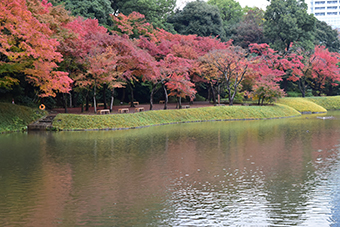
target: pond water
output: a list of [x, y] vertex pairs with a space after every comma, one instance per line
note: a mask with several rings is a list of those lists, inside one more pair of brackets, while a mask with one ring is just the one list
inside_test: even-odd
[[257, 121], [211, 122], [169, 125], [122, 131], [69, 132], [23, 133], [0, 135], [0, 226], [115, 226], [119, 227], [134, 226], [340, 226], [340, 112], [328, 112], [335, 118], [329, 119], [318, 119], [316, 115], [307, 115], [297, 118]]

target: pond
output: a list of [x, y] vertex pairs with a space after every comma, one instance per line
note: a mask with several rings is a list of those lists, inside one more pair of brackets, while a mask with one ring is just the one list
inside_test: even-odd
[[115, 226], [119, 227], [132, 226], [330, 226], [340, 226], [340, 112], [328, 112], [335, 118], [327, 119], [320, 119], [315, 115], [305, 115], [301, 117], [275, 120], [212, 122], [170, 125], [119, 131], [57, 132], [23, 133], [0, 135], [0, 226]]

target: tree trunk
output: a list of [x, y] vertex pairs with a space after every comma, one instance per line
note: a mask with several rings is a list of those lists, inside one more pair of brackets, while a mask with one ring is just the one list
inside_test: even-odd
[[67, 104], [67, 99], [65, 95], [65, 93], [63, 93], [63, 97], [64, 103], [65, 113], [68, 113]]
[[107, 85], [105, 83], [103, 86], [103, 97], [104, 109], [107, 109], [106, 98], [106, 89]]
[[153, 85], [150, 95], [150, 110], [154, 109], [153, 108], [153, 98], [157, 85]]
[[303, 79], [300, 79], [298, 84], [299, 86], [299, 90], [301, 91], [303, 99], [305, 96], [305, 88], [306, 90], [305, 84]]
[[112, 88], [111, 95], [110, 109], [110, 112], [112, 112], [114, 101], [114, 88]]
[[220, 105], [220, 83], [218, 86], [218, 105]]
[[210, 87], [212, 94], [212, 96], [213, 104], [216, 105], [216, 98], [214, 90], [212, 83], [210, 83]]
[[69, 107], [72, 108], [72, 95], [70, 91], [69, 94]]
[[179, 97], [178, 98], [179, 109], [182, 109], [181, 100], [181, 96]]
[[164, 109], [167, 109], [168, 100], [168, 96], [167, 91], [165, 85], [166, 84], [162, 84], [163, 90], [164, 90], [165, 98]]
[[211, 99], [211, 90], [209, 86], [208, 91], [208, 95], [207, 99], [210, 103]]
[[123, 94], [122, 95], [121, 102], [124, 102], [125, 100], [126, 93], [126, 89], [123, 89]]
[[94, 109], [94, 113], [97, 113], [96, 100], [96, 82], [94, 85], [94, 93], [93, 97]]
[[87, 88], [86, 93], [86, 106], [85, 111], [89, 111], [89, 91]]
[[130, 93], [131, 94], [130, 107], [135, 107], [134, 103], [132, 102], [134, 102], [134, 98], [133, 89], [131, 83], [129, 83]]

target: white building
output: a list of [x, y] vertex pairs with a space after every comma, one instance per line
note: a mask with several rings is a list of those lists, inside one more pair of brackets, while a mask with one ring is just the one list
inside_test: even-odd
[[340, 0], [310, 0], [309, 9], [310, 13], [314, 14], [315, 16], [318, 20], [326, 22], [328, 25], [332, 26], [333, 29], [338, 28], [340, 28]]

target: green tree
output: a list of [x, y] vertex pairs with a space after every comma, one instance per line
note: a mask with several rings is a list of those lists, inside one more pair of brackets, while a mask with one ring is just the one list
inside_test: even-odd
[[264, 32], [265, 36], [269, 39], [271, 46], [275, 49], [283, 52], [288, 51], [292, 43], [298, 42], [301, 46], [308, 50], [314, 48], [313, 41], [313, 34], [315, 27], [315, 22], [316, 18], [312, 15], [307, 13], [307, 4], [302, 0], [272, 0], [266, 11], [264, 16], [265, 20], [264, 25]]
[[208, 36], [219, 36], [222, 40], [226, 39], [223, 27], [223, 23], [220, 14], [219, 10], [216, 6], [210, 5], [202, 1], [189, 2], [182, 10], [177, 10], [175, 14], [168, 18], [168, 22], [173, 24], [175, 30], [179, 33], [185, 35], [194, 34], [205, 37]]
[[235, 45], [238, 45], [244, 48], [247, 48], [249, 44], [254, 43], [266, 43], [267, 41], [265, 37], [264, 36], [264, 30], [263, 25], [264, 19], [264, 11], [258, 8], [252, 8], [245, 14], [241, 21], [237, 24], [235, 33], [232, 37], [233, 40]]
[[112, 20], [110, 16], [114, 11], [113, 10], [111, 6], [111, 4], [109, 0], [64, 0], [65, 6], [66, 9], [71, 11], [73, 15], [79, 15], [85, 18], [88, 18], [97, 19], [100, 24], [109, 26], [112, 25]]
[[128, 15], [135, 11], [145, 16], [146, 21], [152, 23], [156, 27], [165, 29], [169, 31], [173, 31], [173, 27], [166, 22], [168, 16], [172, 14], [176, 5], [176, 0], [107, 0], [111, 3], [111, 7], [113, 10], [113, 14], [117, 15], [122, 12], [124, 15]]
[[340, 50], [340, 43], [337, 30], [331, 28], [333, 27], [330, 26], [326, 24], [328, 23], [317, 20], [316, 21], [316, 29], [314, 34], [315, 38], [314, 43], [316, 45], [321, 45], [326, 47], [329, 51], [334, 52], [339, 52]]
[[221, 18], [223, 21], [223, 26], [227, 37], [231, 37], [233, 33], [234, 35], [236, 25], [241, 21], [242, 17], [244, 14], [244, 12], [241, 6], [238, 1], [232, 0], [208, 0], [208, 4], [217, 6], [219, 10]]

